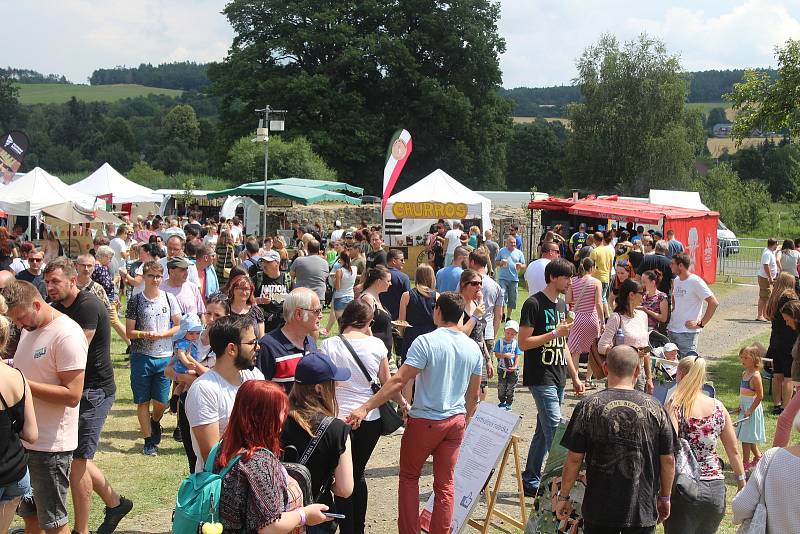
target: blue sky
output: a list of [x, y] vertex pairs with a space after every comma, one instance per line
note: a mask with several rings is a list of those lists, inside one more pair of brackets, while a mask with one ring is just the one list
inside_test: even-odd
[[[751, 0], [745, 1], [681, 1], [661, 2], [548, 0], [501, 0], [500, 34], [507, 40], [507, 52], [500, 58], [506, 87], [568, 84], [575, 75], [575, 59], [604, 33], [612, 33], [625, 42], [644, 32], [665, 41], [669, 50], [679, 55], [687, 71], [775, 65], [774, 47], [790, 38], [800, 38], [800, 1]], [[233, 37], [232, 29], [220, 13], [226, 2], [221, 0], [25, 0], [4, 11], [15, 29], [14, 38], [7, 42], [5, 64], [65, 75], [72, 81], [84, 84], [94, 68], [187, 60], [204, 62], [223, 59]]]

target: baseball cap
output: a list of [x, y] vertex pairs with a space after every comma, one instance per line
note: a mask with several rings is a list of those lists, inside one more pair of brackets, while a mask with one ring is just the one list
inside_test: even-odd
[[654, 231], [653, 234], [655, 236], [659, 238], [663, 238], [663, 236], [662, 232], [658, 231]]
[[515, 331], [515, 332], [519, 332], [519, 325], [517, 321], [513, 320], [508, 320], [505, 324], [504, 329], [511, 329]]
[[663, 347], [664, 352], [668, 352], [677, 351], [678, 349], [677, 345], [673, 343], [669, 342], [671, 343], [666, 343]]
[[354, 235], [352, 231], [348, 231], [343, 234], [343, 238], [346, 239], [353, 239], [354, 237]]
[[276, 262], [280, 262], [280, 255], [277, 251], [271, 250], [265, 252], [261, 258], [261, 261]]
[[341, 221], [340, 220], [336, 220], [334, 224], [334, 225], [336, 228], [340, 228], [342, 225]]
[[345, 381], [351, 378], [351, 373], [349, 369], [337, 367], [326, 354], [318, 352], [310, 352], [301, 358], [296, 367], [295, 372], [295, 382], [299, 384], [312, 385], [330, 381]]
[[189, 261], [187, 258], [180, 256], [176, 256], [168, 259], [167, 264], [167, 269], [177, 268], [188, 269], [190, 265]]

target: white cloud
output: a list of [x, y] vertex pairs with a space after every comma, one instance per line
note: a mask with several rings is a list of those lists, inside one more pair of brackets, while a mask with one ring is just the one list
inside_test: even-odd
[[[669, 2], [559, 0], [501, 0], [500, 34], [507, 40], [507, 51], [501, 58], [505, 87], [568, 84], [575, 75], [575, 59], [604, 33], [612, 33], [625, 42], [644, 32], [664, 40], [671, 52], [680, 54], [684, 67], [689, 70], [762, 66], [774, 65], [773, 47], [800, 35], [800, 6], [797, 1], [761, 0], [741, 0], [726, 2], [715, 0], [673, 0]], [[43, 72], [64, 74], [73, 81], [84, 83], [93, 70], [100, 67], [188, 60], [203, 62], [224, 59], [234, 33], [221, 12], [227, 0], [31, 0], [16, 3], [7, 26], [15, 28], [10, 52], [3, 61], [12, 66], [32, 68]]]

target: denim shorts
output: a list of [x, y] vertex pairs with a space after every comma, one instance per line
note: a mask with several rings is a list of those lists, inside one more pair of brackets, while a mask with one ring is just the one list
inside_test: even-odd
[[107, 395], [102, 388], [88, 388], [83, 391], [80, 403], [78, 434], [78, 445], [73, 454], [74, 459], [93, 459], [99, 443], [101, 431], [115, 399], [114, 395]]
[[22, 478], [16, 482], [11, 483], [5, 486], [0, 486], [0, 503], [7, 502], [19, 497], [32, 497], [32, 490], [30, 480], [30, 475], [27, 467]]
[[130, 373], [134, 404], [143, 404], [153, 400], [164, 404], [168, 403], [170, 396], [171, 381], [163, 374], [170, 360], [168, 357], [159, 358], [140, 353], [131, 353], [130, 358]]
[[18, 515], [24, 517], [36, 515], [41, 529], [45, 530], [60, 528], [68, 523], [67, 500], [67, 495], [69, 491], [69, 475], [72, 458], [72, 451], [64, 452], [42, 452], [28, 450], [28, 464], [31, 485], [34, 491], [33, 499], [26, 499], [21, 502], [18, 509]]
[[336, 311], [343, 311], [349, 303], [353, 301], [353, 296], [349, 295], [347, 296], [338, 297], [333, 299], [333, 309]]

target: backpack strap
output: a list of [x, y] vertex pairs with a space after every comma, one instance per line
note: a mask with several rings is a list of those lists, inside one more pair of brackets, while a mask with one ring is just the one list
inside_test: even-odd
[[299, 464], [306, 465], [325, 433], [334, 419], [332, 416], [325, 416], [318, 426], [316, 434], [309, 443], [299, 461]]

